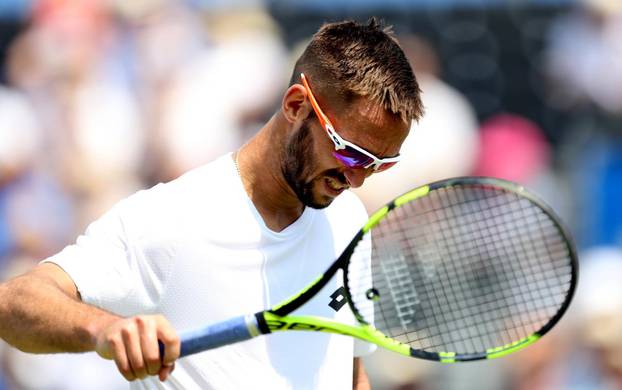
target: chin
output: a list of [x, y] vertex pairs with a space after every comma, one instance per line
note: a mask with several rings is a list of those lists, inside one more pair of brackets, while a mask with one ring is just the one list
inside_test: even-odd
[[306, 199], [306, 200], [302, 202], [307, 206], [316, 209], [323, 209], [327, 207], [333, 202], [334, 198], [320, 195], [315, 195], [317, 196], [314, 196], [310, 199]]
[[333, 201], [336, 198], [322, 193], [321, 190], [313, 186], [308, 186], [304, 192], [303, 196], [300, 199], [305, 206], [310, 207], [316, 209], [323, 209], [329, 206]]

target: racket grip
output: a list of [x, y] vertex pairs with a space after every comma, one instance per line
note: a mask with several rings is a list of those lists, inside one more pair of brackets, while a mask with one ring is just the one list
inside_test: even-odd
[[[257, 328], [257, 322], [254, 315], [246, 315], [237, 317], [201, 328], [181, 333], [180, 336], [181, 344], [180, 357], [182, 357], [226, 345], [235, 343], [249, 339], [258, 335]], [[160, 355], [164, 356], [164, 347], [160, 341]]]

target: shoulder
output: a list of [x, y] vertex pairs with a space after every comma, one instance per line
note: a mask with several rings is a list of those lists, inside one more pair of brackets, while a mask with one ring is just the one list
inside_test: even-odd
[[237, 178], [233, 161], [230, 154], [226, 154], [209, 163], [189, 171], [177, 178], [167, 183], [163, 187], [163, 191], [169, 195], [185, 196], [190, 197], [197, 195], [203, 197], [207, 195], [209, 196], [224, 192], [236, 182]]
[[123, 220], [135, 223], [140, 226], [149, 225], [156, 221], [161, 223], [166, 220], [192, 219], [192, 216], [203, 215], [216, 207], [222, 207], [222, 202], [232, 198], [236, 192], [235, 169], [229, 155], [225, 155], [210, 163], [194, 169], [167, 183], [160, 183], [150, 188], [139, 191], [117, 203], [111, 211], [114, 214], [121, 216]]
[[234, 182], [232, 178], [232, 173], [234, 173], [233, 163], [229, 154], [227, 154], [209, 163], [189, 171], [177, 178], [167, 183], [160, 183], [148, 189], [142, 190], [127, 198], [122, 202], [131, 204], [132, 206], [149, 205], [162, 205], [163, 202], [167, 203], [174, 202], [178, 207], [182, 207], [187, 203], [200, 202], [204, 203], [217, 196], [222, 193], [226, 194]]

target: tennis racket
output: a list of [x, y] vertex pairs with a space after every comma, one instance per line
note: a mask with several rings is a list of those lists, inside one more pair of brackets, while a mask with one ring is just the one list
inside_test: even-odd
[[[297, 294], [268, 310], [235, 318], [180, 335], [182, 356], [272, 333], [286, 331], [319, 331], [353, 336], [404, 355], [447, 363], [500, 357], [528, 346], [548, 332], [560, 319], [570, 304], [577, 283], [578, 265], [576, 253], [570, 236], [552, 210], [535, 196], [517, 184], [493, 178], [465, 177], [440, 181], [417, 188], [395, 199], [373, 214], [339, 257], [325, 272]], [[289, 314], [307, 302], [339, 272], [343, 271], [344, 295], [357, 323], [352, 325], [321, 317]]]

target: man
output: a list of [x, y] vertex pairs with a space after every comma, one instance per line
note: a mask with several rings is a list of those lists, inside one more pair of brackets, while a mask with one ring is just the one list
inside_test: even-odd
[[[161, 184], [123, 200], [88, 228], [84, 236], [28, 273], [0, 286], [0, 337], [21, 350], [38, 353], [96, 351], [102, 358], [113, 359], [122, 375], [136, 388], [368, 388], [367, 378], [358, 357], [370, 351], [369, 345], [338, 335], [290, 332], [262, 337], [184, 358], [175, 363], [180, 347], [177, 332], [270, 307], [298, 291], [337, 257], [366, 219], [364, 207], [347, 188], [361, 186], [368, 175], [394, 165], [412, 120], [423, 114], [418, 85], [405, 56], [394, 40], [373, 19], [367, 26], [351, 22], [327, 24], [317, 32], [297, 63], [280, 109], [253, 139], [236, 152], [222, 157], [167, 184]], [[304, 306], [305, 312], [350, 321], [352, 316], [333, 302], [336, 284], [332, 284]], [[165, 345], [165, 355], [159, 358], [158, 339]]]

